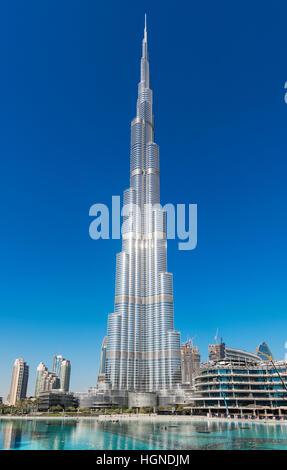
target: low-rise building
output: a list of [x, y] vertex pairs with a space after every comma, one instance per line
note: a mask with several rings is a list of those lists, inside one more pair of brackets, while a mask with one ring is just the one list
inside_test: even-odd
[[210, 361], [202, 365], [199, 373], [195, 379], [195, 390], [190, 401], [190, 406], [194, 414], [207, 414], [209, 413], [262, 416], [280, 416], [287, 415], [287, 392], [283, 383], [287, 385], [287, 361], [276, 361], [275, 366], [271, 363], [261, 361], [243, 365], [235, 361], [225, 360], [214, 362]]
[[73, 407], [78, 408], [78, 400], [76, 396], [71, 392], [67, 392], [63, 390], [51, 390], [49, 391], [39, 392], [38, 398], [40, 399], [39, 406], [39, 411], [48, 411], [54, 406], [60, 405], [64, 410], [69, 407]]
[[[86, 392], [75, 392], [74, 394], [75, 396], [78, 400], [78, 407], [81, 409], [85, 408], [96, 409], [98, 408], [98, 396], [95, 392], [95, 394]], [[111, 404], [108, 400], [106, 403], [106, 407], [107, 407]]]
[[221, 342], [217, 344], [209, 344], [209, 360], [214, 361], [227, 360], [234, 361], [243, 365], [246, 364], [250, 364], [260, 362], [261, 359], [255, 354], [243, 350], [231, 348], [226, 346], [224, 342]]
[[226, 347], [225, 348], [225, 355], [224, 359], [231, 361], [238, 364], [244, 365], [257, 363], [261, 362], [260, 358], [255, 354], [251, 353], [247, 351], [237, 349]]
[[53, 367], [53, 374], [54, 372], [56, 376], [58, 376], [60, 380], [60, 384], [59, 388], [63, 389], [65, 391], [69, 391], [70, 381], [71, 369], [71, 365], [70, 361], [66, 359], [61, 355], [56, 355], [54, 356]]

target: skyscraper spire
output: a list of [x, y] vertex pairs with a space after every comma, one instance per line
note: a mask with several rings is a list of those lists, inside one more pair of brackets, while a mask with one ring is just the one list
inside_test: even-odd
[[149, 65], [148, 58], [147, 39], [146, 18], [146, 13], [145, 15], [145, 20], [144, 37], [142, 43], [142, 49], [141, 70], [141, 82], [145, 82], [144, 83], [145, 88], [149, 88]]

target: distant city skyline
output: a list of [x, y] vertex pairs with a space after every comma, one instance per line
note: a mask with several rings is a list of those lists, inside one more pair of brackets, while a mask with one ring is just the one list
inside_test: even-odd
[[[62, 355], [55, 355], [53, 362], [53, 370], [49, 372], [49, 368], [41, 361], [33, 372], [30, 368], [28, 363], [22, 358], [16, 358], [13, 365], [12, 369], [9, 392], [7, 395], [0, 395], [3, 401], [14, 405], [21, 399], [31, 396], [38, 397], [40, 392], [60, 389], [68, 393], [70, 387], [71, 365], [70, 360], [65, 359]], [[34, 383], [34, 391], [32, 389]], [[32, 384], [31, 381], [31, 375], [32, 377]]]
[[121, 249], [121, 240], [92, 240], [89, 236], [89, 208], [96, 202], [111, 203], [111, 191], [118, 196], [128, 186], [129, 150], [129, 122], [134, 115], [142, 18], [147, 11], [150, 31], [152, 87], [155, 95], [156, 139], [161, 148], [161, 198], [164, 204], [173, 194], [173, 203], [198, 203], [198, 243], [195, 250], [181, 253], [173, 240], [168, 243], [168, 271], [174, 273], [174, 299], [175, 329], [181, 331], [181, 342], [192, 336], [202, 359], [208, 359], [208, 347], [218, 330], [227, 346], [253, 352], [260, 343], [267, 342], [275, 359], [283, 359], [286, 352], [286, 246], [286, 130], [287, 108], [284, 98], [286, 77], [285, 20], [286, 5], [271, 9], [268, 2], [238, 3], [237, 8], [226, 1], [219, 5], [210, 0], [205, 4], [177, 4], [167, 1], [164, 8], [149, 1], [144, 5], [113, 2], [109, 5], [84, 3], [77, 0], [59, 4], [56, 15], [52, 5], [19, 5], [19, 16], [9, 4], [1, 6], [2, 73], [0, 78], [1, 102], [0, 110], [2, 181], [0, 187], [2, 205], [0, 247], [1, 323], [0, 396], [8, 397], [14, 360], [21, 357], [29, 365], [30, 375], [27, 395], [34, 395], [37, 366], [41, 360], [52, 371], [52, 353], [62, 353], [72, 364], [71, 391], [83, 391], [97, 382], [102, 339], [106, 334], [106, 314], [113, 311], [115, 256]]

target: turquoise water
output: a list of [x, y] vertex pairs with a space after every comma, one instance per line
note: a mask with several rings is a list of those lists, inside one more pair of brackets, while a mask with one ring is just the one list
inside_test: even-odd
[[84, 449], [91, 450], [128, 450], [197, 449], [228, 449], [232, 450], [239, 449], [243, 450], [262, 449], [287, 449], [287, 425], [278, 423], [270, 424], [215, 421], [209, 422], [203, 421], [160, 423], [138, 421], [113, 423], [114, 422], [98, 422], [94, 420], [75, 420], [67, 419], [51, 420], [46, 419], [36, 420], [0, 420], [0, 449], [35, 450], [69, 450], [73, 449], [80, 450]]

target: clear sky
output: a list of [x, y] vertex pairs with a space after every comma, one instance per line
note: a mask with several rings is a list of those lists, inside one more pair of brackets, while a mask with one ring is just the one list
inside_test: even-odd
[[284, 344], [287, 340], [286, 257], [287, 226], [286, 219], [286, 140], [287, 106], [284, 101], [284, 84], [287, 79], [286, 40], [286, 1], [224, 1], [106, 2], [72, 0], [43, 2], [1, 1], [0, 12], [1, 71], [0, 76], [0, 196], [1, 202], [0, 269], [0, 396], [7, 396], [14, 359], [22, 356], [30, 366], [29, 393], [33, 394], [36, 366], [41, 360], [50, 368], [55, 353], [70, 359], [72, 366], [72, 391], [83, 391], [96, 384], [101, 340], [106, 332], [107, 314], [113, 311], [115, 254], [122, 249], [120, 240], [92, 240], [89, 236], [89, 207], [96, 202], [110, 204], [112, 195], [120, 195], [129, 185], [129, 157], [130, 123], [135, 114], [145, 11], [148, 16], [148, 35], [157, 142], [160, 146], [162, 203], [198, 203], [198, 247], [193, 251], [179, 251], [174, 240], [168, 243], [168, 270], [174, 273], [175, 327], [182, 332], [182, 340], [194, 336], [203, 358], [207, 358], [208, 344], [214, 341], [216, 328], [229, 346], [253, 351], [260, 341], [266, 340], [277, 358], [284, 358]]

